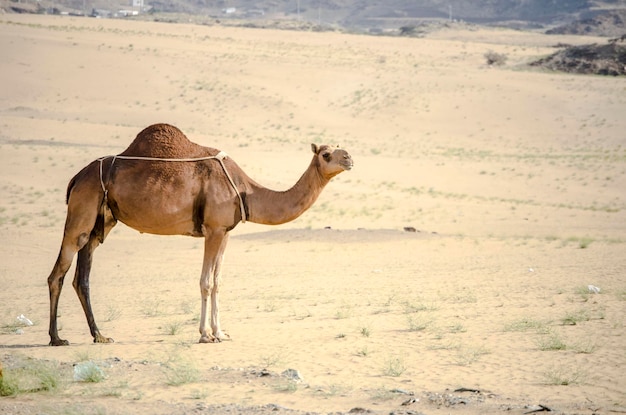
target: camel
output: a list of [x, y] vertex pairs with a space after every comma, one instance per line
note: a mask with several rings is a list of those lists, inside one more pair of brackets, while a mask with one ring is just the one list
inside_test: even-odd
[[[204, 254], [200, 282], [201, 302], [200, 343], [218, 342], [230, 338], [220, 327], [218, 299], [222, 261], [231, 230], [241, 222], [248, 221], [261, 224], [276, 225], [294, 220], [312, 206], [324, 188], [334, 176], [353, 167], [352, 158], [345, 150], [324, 145], [311, 145], [314, 155], [307, 169], [293, 187], [285, 191], [275, 191], [264, 187], [248, 177], [240, 167], [223, 152], [191, 142], [178, 128], [167, 124], [156, 124], [143, 129], [126, 150], [118, 155], [99, 158], [85, 167], [69, 181], [66, 196], [67, 214], [60, 252], [48, 280], [50, 299], [50, 345], [58, 346], [70, 344], [58, 336], [57, 311], [64, 279], [76, 253], [78, 254], [73, 286], [81, 302], [94, 343], [110, 343], [114, 340], [99, 333], [91, 307], [89, 281], [93, 252], [101, 244], [118, 221], [143, 233], [162, 235], [185, 235], [204, 238]], [[207, 332], [207, 311], [209, 296], [211, 301], [210, 332]]]

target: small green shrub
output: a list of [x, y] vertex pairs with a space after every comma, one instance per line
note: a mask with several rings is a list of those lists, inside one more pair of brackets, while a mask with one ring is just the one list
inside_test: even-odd
[[171, 322], [164, 325], [163, 330], [164, 330], [166, 334], [174, 336], [175, 335], [179, 334], [183, 326], [183, 323], [179, 321], [175, 321], [177, 322]]
[[586, 373], [580, 370], [567, 370], [561, 367], [554, 367], [543, 373], [546, 384], [551, 385], [565, 386], [569, 385], [582, 383], [586, 374]]
[[548, 351], [565, 350], [567, 346], [557, 333], [553, 332], [549, 332], [543, 336], [536, 341], [540, 350], [544, 351]]
[[15, 396], [20, 392], [19, 387], [17, 381], [10, 375], [6, 374], [0, 378], [0, 396]]
[[407, 318], [407, 322], [409, 331], [416, 332], [425, 330], [433, 323], [428, 319], [418, 314], [413, 315], [409, 315]]
[[562, 325], [575, 325], [580, 322], [591, 320], [589, 314], [586, 310], [579, 310], [574, 312], [569, 312], [561, 319]]
[[21, 393], [32, 393], [44, 391], [53, 391], [58, 389], [61, 385], [61, 371], [59, 365], [55, 362], [42, 361], [29, 359], [23, 363], [20, 367], [13, 369], [5, 369], [4, 375], [0, 380], [0, 396], [15, 396]]
[[537, 320], [532, 319], [528, 318], [521, 318], [505, 325], [504, 331], [511, 332], [523, 332], [533, 330], [542, 330], [545, 326], [545, 324]]
[[456, 356], [455, 363], [460, 366], [468, 366], [475, 362], [477, 362], [480, 358], [482, 356], [489, 353], [489, 351], [482, 347], [460, 347]]
[[388, 376], [397, 377], [401, 376], [407, 369], [406, 365], [404, 361], [401, 357], [396, 356], [392, 356], [385, 361], [383, 368], [383, 373]]
[[199, 370], [191, 363], [183, 361], [179, 361], [168, 365], [165, 370], [166, 382], [168, 386], [177, 386], [197, 382], [200, 378]]

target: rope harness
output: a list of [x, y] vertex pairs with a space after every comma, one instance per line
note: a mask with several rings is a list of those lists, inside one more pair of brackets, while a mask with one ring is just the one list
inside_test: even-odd
[[209, 156], [197, 158], [159, 158], [151, 157], [129, 156], [117, 155], [109, 156], [105, 156], [98, 159], [99, 165], [100, 182], [104, 193], [104, 204], [107, 204], [108, 198], [108, 190], [106, 187], [103, 177], [103, 161], [106, 159], [113, 158], [108, 172], [107, 183], [109, 181], [113, 165], [117, 159], [130, 160], [158, 161], [171, 162], [195, 162], [207, 160], [218, 160], [228, 180], [235, 192], [239, 200], [241, 213], [241, 219], [242, 223], [246, 223], [246, 213], [244, 201], [225, 165], [224, 161], [228, 156], [225, 152], [221, 151], [214, 156]]

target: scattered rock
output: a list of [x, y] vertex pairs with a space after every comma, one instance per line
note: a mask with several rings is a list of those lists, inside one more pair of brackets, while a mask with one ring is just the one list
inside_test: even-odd
[[419, 399], [415, 398], [411, 398], [401, 403], [402, 406], [406, 406], [410, 405], [419, 401]]
[[546, 406], [539, 404], [540, 405], [527, 406], [526, 409], [530, 409], [530, 411], [524, 412], [524, 414], [528, 414], [540, 412], [552, 412], [552, 409]]
[[481, 393], [481, 391], [476, 389], [470, 388], [466, 388], [462, 387], [455, 390], [453, 391], [457, 393], [462, 392], [480, 393]]
[[257, 373], [256, 373], [258, 377], [266, 377], [271, 376], [271, 372], [270, 372], [266, 369], [264, 369]]
[[470, 397], [464, 397], [455, 395], [448, 393], [444, 393], [426, 392], [425, 396], [430, 403], [438, 406], [449, 407], [457, 405], [465, 405], [469, 404], [473, 402], [480, 402], [484, 401], [484, 396], [480, 393], [475, 394]]
[[414, 394], [414, 392], [396, 388], [397, 389], [392, 389], [391, 392], [401, 394], [405, 394], [411, 396], [415, 395]]

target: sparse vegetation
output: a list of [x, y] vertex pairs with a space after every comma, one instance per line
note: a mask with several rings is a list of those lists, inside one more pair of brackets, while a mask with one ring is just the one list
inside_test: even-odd
[[166, 334], [174, 336], [175, 335], [179, 334], [184, 325], [185, 324], [181, 321], [174, 321], [168, 323], [164, 325], [163, 329]]
[[587, 310], [582, 309], [574, 312], [568, 312], [561, 320], [562, 325], [575, 325], [580, 322], [587, 321], [590, 319], [589, 314]]
[[167, 364], [164, 369], [167, 385], [172, 386], [179, 386], [200, 381], [200, 372], [195, 364], [191, 362], [178, 357]]
[[9, 369], [4, 369], [2, 378], [0, 376], [0, 396], [13, 396], [24, 393], [33, 393], [45, 391], [54, 391], [58, 389], [62, 386], [62, 372], [58, 363], [49, 361], [29, 359], [19, 361], [19, 366]]
[[269, 354], [265, 354], [260, 356], [259, 363], [261, 367], [266, 368], [273, 367], [281, 365], [288, 363], [288, 353], [284, 350], [277, 350], [276, 352]]
[[567, 346], [559, 334], [553, 331], [549, 331], [540, 337], [537, 341], [538, 348], [543, 351], [566, 350]]
[[141, 311], [145, 317], [155, 317], [163, 315], [163, 300], [159, 298], [145, 298], [142, 302], [141, 307]]
[[531, 330], [537, 331], [541, 331], [545, 329], [546, 325], [541, 321], [529, 318], [520, 318], [522, 319], [515, 320], [505, 325], [504, 331], [519, 332], [523, 332]]
[[407, 369], [407, 367], [403, 358], [399, 356], [389, 356], [385, 361], [383, 367], [383, 374], [388, 376], [397, 377], [401, 376]]
[[501, 66], [505, 64], [508, 58], [505, 54], [499, 53], [492, 51], [487, 51], [484, 56], [486, 60], [487, 65], [490, 66]]
[[484, 347], [467, 347], [463, 346], [459, 348], [459, 349], [455, 359], [455, 363], [460, 366], [468, 366], [478, 361], [480, 357], [490, 352]]
[[335, 312], [335, 318], [338, 319], [346, 319], [352, 316], [353, 307], [351, 305], [345, 304]]
[[432, 323], [430, 319], [420, 314], [412, 314], [407, 316], [407, 322], [409, 331], [416, 332], [423, 331], [427, 329]]
[[552, 368], [543, 373], [546, 384], [550, 385], [565, 386], [575, 384], [579, 384], [583, 382], [586, 376], [585, 372], [579, 369], [572, 370], [564, 367], [552, 367]]
[[279, 391], [277, 392], [291, 393], [295, 393], [298, 389], [298, 383], [295, 381], [291, 379], [282, 379], [280, 380], [274, 384], [274, 390]]

